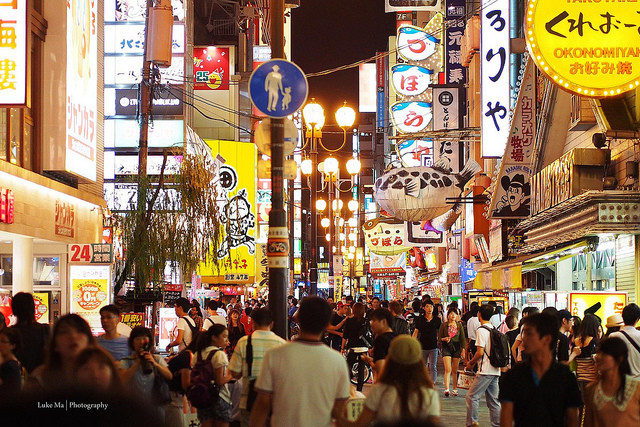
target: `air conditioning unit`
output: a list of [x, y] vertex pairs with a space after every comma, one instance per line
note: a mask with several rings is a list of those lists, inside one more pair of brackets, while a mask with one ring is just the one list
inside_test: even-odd
[[571, 95], [571, 112], [570, 131], [585, 131], [597, 124], [595, 115], [588, 99], [575, 95]]

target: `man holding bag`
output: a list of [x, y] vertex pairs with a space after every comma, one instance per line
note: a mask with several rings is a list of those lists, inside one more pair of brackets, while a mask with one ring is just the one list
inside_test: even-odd
[[[268, 350], [286, 343], [283, 339], [271, 331], [273, 324], [273, 316], [270, 310], [266, 308], [259, 308], [251, 311], [251, 317], [253, 321], [254, 331], [250, 336], [245, 336], [240, 339], [235, 348], [229, 366], [232, 376], [237, 379], [242, 378], [243, 388], [240, 402], [241, 420], [242, 427], [248, 427], [253, 401], [253, 399], [249, 399], [250, 394], [250, 390], [259, 374], [262, 364], [264, 353]], [[256, 396], [252, 389], [252, 396]]]

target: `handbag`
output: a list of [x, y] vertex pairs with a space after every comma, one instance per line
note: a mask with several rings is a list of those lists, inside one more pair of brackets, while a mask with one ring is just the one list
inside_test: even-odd
[[[246, 410], [250, 412], [257, 397], [257, 392], [255, 391], [255, 387], [256, 379], [250, 379], [248, 385], [248, 393], [246, 405]], [[247, 353], [246, 352], [248, 371], [248, 377], [251, 377], [252, 373], [253, 351], [251, 340], [251, 335], [249, 335], [246, 349]]]
[[458, 389], [463, 389], [468, 390], [473, 382], [475, 378], [475, 374], [472, 372], [468, 372], [465, 370], [461, 371], [458, 371], [458, 375], [457, 386]]
[[169, 388], [169, 385], [154, 367], [154, 381], [152, 389], [152, 401], [157, 405], [164, 405], [170, 403], [172, 399]]

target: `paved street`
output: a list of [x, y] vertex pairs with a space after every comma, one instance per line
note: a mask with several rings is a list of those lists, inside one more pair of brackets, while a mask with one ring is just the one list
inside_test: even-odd
[[[466, 405], [465, 400], [467, 390], [459, 390], [459, 395], [456, 397], [444, 397], [444, 392], [443, 377], [444, 369], [441, 356], [439, 357], [438, 366], [438, 382], [436, 386], [440, 399], [442, 416], [441, 420], [445, 426], [462, 427], [466, 426]], [[484, 396], [480, 399], [479, 412], [479, 423], [481, 427], [490, 427], [489, 415]], [[363, 390], [363, 394], [367, 395], [369, 390], [373, 386], [366, 384]]]

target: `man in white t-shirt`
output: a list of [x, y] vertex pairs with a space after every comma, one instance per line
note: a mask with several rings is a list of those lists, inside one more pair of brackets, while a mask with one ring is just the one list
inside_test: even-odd
[[225, 318], [221, 316], [217, 313], [218, 306], [218, 302], [214, 300], [209, 300], [207, 303], [207, 309], [208, 317], [204, 320], [203, 325], [203, 330], [207, 330], [214, 324], [221, 324], [227, 327], [227, 322]]
[[628, 347], [628, 359], [631, 370], [631, 375], [636, 378], [640, 378], [640, 331], [636, 330], [635, 326], [640, 319], [640, 307], [634, 303], [630, 303], [622, 310], [622, 317], [625, 325], [619, 332], [615, 332], [610, 335], [610, 337], [617, 337], [622, 339]]
[[475, 306], [471, 309], [472, 317], [468, 318], [467, 325], [467, 356], [470, 360], [476, 352], [476, 332], [480, 324], [477, 314], [480, 306]]
[[175, 305], [175, 312], [179, 319], [177, 325], [178, 334], [175, 339], [175, 340], [169, 343], [166, 348], [167, 352], [170, 352], [172, 347], [178, 346], [180, 352], [183, 350], [191, 343], [193, 337], [193, 333], [192, 329], [197, 328], [194, 320], [189, 317], [188, 314], [191, 305], [186, 298], [181, 297], [176, 300]]
[[317, 297], [307, 297], [302, 302], [298, 311], [300, 331], [297, 340], [269, 350], [265, 353], [260, 373], [255, 386], [258, 394], [251, 413], [250, 427], [263, 427], [271, 410], [271, 426], [332, 427], [332, 418], [340, 417], [345, 403], [350, 394], [348, 368], [345, 360], [340, 353], [326, 346], [322, 341], [324, 331], [329, 324], [332, 311], [330, 306], [324, 299]]
[[484, 394], [490, 414], [491, 426], [496, 427], [500, 425], [500, 411], [501, 407], [498, 399], [499, 393], [499, 381], [501, 370], [491, 365], [489, 357], [491, 349], [490, 331], [488, 328], [494, 328], [489, 320], [493, 314], [493, 308], [485, 304], [480, 307], [478, 315], [481, 325], [476, 331], [476, 353], [466, 366], [466, 370], [470, 370], [479, 362], [478, 371], [466, 397], [467, 417], [466, 426], [478, 426], [478, 410], [480, 397]]

